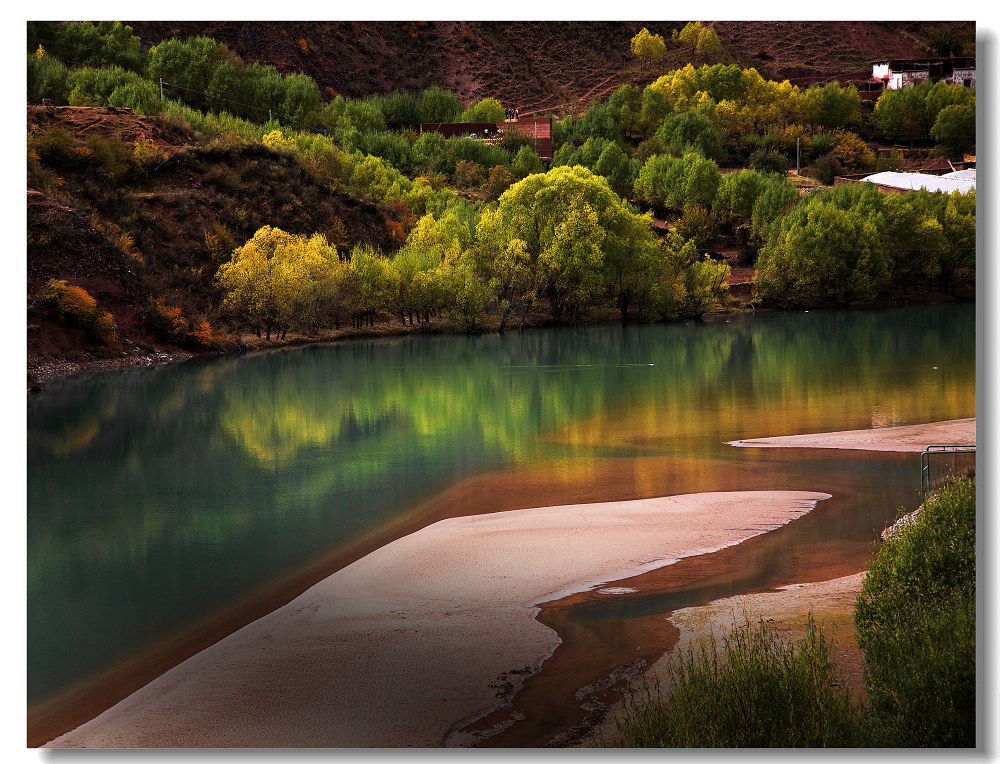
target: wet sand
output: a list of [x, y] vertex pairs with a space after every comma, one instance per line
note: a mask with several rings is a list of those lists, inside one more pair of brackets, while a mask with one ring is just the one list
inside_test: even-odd
[[682, 558], [722, 549], [780, 526], [809, 511], [828, 494], [788, 491], [709, 493], [597, 504], [566, 505], [444, 520], [388, 544], [318, 583], [293, 601], [185, 661], [91, 721], [49, 743], [48, 747], [390, 747], [458, 745], [476, 743], [475, 736], [457, 731], [503, 704], [557, 647], [560, 636], [535, 619], [539, 604], [665, 566]]

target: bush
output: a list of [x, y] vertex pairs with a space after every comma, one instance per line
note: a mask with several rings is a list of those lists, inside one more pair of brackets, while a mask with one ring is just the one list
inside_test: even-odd
[[42, 292], [41, 297], [43, 304], [58, 314], [61, 318], [77, 325], [87, 327], [93, 322], [97, 314], [97, 301], [83, 288], [70, 284], [64, 280], [50, 279]]
[[758, 149], [751, 154], [749, 158], [749, 167], [754, 170], [761, 172], [783, 174], [790, 168], [790, 161], [784, 154], [774, 149]]
[[59, 127], [40, 134], [28, 133], [28, 147], [33, 148], [42, 164], [59, 169], [75, 169], [83, 166], [88, 161], [88, 152], [77, 147], [73, 138], [69, 133]]
[[873, 716], [879, 723], [880, 745], [915, 747], [971, 747], [976, 745], [976, 486], [975, 478], [950, 478], [922, 504], [915, 521], [890, 534], [870, 565], [856, 604], [855, 617], [858, 642], [866, 658], [866, 687]]
[[618, 722], [618, 737], [608, 743], [616, 747], [846, 747], [860, 744], [860, 709], [846, 689], [840, 689], [823, 631], [816, 627], [810, 615], [805, 636], [794, 647], [782, 642], [761, 620], [755, 628], [748, 618], [723, 639], [722, 656], [713, 637], [698, 651], [683, 652], [668, 665], [668, 693], [644, 683], [643, 691], [627, 693], [623, 698], [624, 719]]
[[831, 185], [835, 177], [843, 173], [843, 168], [839, 160], [833, 153], [821, 156], [817, 159], [814, 166], [815, 176], [818, 181], [825, 185]]

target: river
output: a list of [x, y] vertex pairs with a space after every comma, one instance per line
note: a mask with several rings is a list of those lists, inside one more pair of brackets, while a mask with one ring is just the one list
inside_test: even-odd
[[[733, 448], [724, 444], [734, 439], [889, 426], [976, 416], [975, 305], [961, 304], [903, 308], [746, 314], [667, 325], [546, 329], [487, 336], [421, 336], [360, 340], [52, 379], [44, 392], [29, 397], [27, 417], [28, 709], [56, 709], [56, 726], [80, 722], [178, 660], [291, 598], [311, 583], [392, 540], [441, 518], [517, 508], [723, 490], [784, 489], [828, 492], [834, 497], [819, 510], [747, 547], [751, 556], [735, 557], [727, 573], [671, 593], [619, 599], [578, 613], [576, 621], [615, 623], [713, 596], [758, 589], [808, 570], [813, 559], [862, 566], [882, 526], [918, 501], [919, 461], [914, 455]], [[38, 719], [36, 739], [48, 737], [48, 728]]]

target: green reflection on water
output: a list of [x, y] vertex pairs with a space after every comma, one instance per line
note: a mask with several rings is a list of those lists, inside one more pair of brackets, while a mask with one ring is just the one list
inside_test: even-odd
[[[403, 338], [349, 342], [52, 381], [28, 406], [28, 544], [29, 698], [38, 700], [187, 624], [434, 499], [448, 515], [566, 502], [759, 487], [828, 490], [815, 482], [853, 469], [844, 461], [729, 448], [723, 442], [740, 438], [903, 424], [975, 416], [975, 306], [955, 306], [742, 316], [701, 324], [553, 329], [501, 336]], [[897, 492], [920, 476], [896, 458], [857, 480], [891, 484]], [[497, 489], [448, 493], [462, 481]], [[867, 542], [872, 528], [857, 530]]]

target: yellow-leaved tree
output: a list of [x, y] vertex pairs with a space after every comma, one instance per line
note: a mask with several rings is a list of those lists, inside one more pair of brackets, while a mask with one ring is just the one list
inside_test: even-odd
[[278, 228], [264, 226], [256, 232], [253, 238], [234, 251], [231, 259], [220, 267], [216, 275], [216, 283], [224, 293], [221, 310], [238, 324], [255, 330], [259, 334], [264, 331], [268, 340], [272, 331], [284, 338], [288, 328], [314, 332], [333, 293], [335, 274], [339, 261], [336, 247], [330, 244], [322, 234], [315, 234], [308, 238], [288, 233]]
[[652, 34], [645, 27], [631, 39], [631, 49], [634, 55], [645, 63], [659, 60], [665, 53], [666, 48], [664, 38], [658, 34]]

